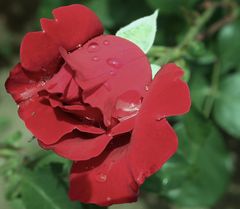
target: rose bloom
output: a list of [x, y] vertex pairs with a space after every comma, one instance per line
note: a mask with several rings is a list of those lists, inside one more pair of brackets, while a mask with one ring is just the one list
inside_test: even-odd
[[190, 107], [190, 98], [188, 86], [181, 79], [183, 71], [174, 64], [166, 64], [153, 79], [148, 59], [138, 46], [129, 41], [119, 37], [110, 35], [103, 35], [103, 28], [99, 19], [91, 10], [81, 5], [72, 5], [58, 8], [53, 11], [54, 19], [41, 19], [42, 32], [29, 32], [22, 40], [20, 54], [20, 63], [15, 66], [6, 82], [6, 88], [19, 106], [19, 115], [27, 127], [37, 139], [41, 147], [47, 150], [51, 150], [63, 157], [73, 161], [70, 177], [70, 187], [69, 196], [73, 200], [101, 205], [108, 205], [136, 201], [139, 193], [139, 186], [150, 176], [160, 169], [163, 164], [174, 154], [177, 148], [177, 137], [174, 131], [165, 118], [188, 112]]

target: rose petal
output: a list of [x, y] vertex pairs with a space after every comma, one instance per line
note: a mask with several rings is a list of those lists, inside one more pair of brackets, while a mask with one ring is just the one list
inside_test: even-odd
[[95, 108], [93, 108], [90, 106], [86, 104], [81, 104], [79, 101], [79, 104], [67, 105], [62, 104], [62, 102], [51, 97], [46, 97], [46, 98], [50, 103], [53, 108], [59, 108], [65, 112], [73, 114], [80, 118], [78, 119], [81, 120], [89, 120], [89, 122], [92, 121], [92, 123], [96, 123], [94, 122], [100, 123], [102, 120], [102, 115], [99, 109]]
[[42, 71], [44, 73], [43, 69], [48, 69], [46, 70], [50, 73], [48, 74], [52, 74], [57, 70], [57, 66], [60, 64], [61, 60], [58, 51], [58, 45], [57, 45], [43, 32], [30, 32], [25, 35], [22, 41], [20, 51], [20, 59], [23, 67], [27, 70], [33, 72], [38, 72]]
[[96, 14], [88, 8], [82, 5], [78, 4], [75, 4], [67, 6], [61, 7], [53, 10], [53, 13], [55, 20], [44, 19], [46, 18], [41, 19], [41, 24], [43, 29], [50, 38], [60, 46], [64, 47], [65, 49], [70, 50], [75, 49], [79, 44], [81, 45], [93, 38], [103, 33], [103, 28], [102, 24]]
[[103, 35], [95, 38], [88, 42], [81, 48], [70, 54], [66, 54], [66, 52], [62, 51], [62, 55], [67, 63], [72, 67], [76, 75], [76, 82], [80, 85], [83, 90], [83, 97], [84, 101], [94, 107], [98, 107], [103, 112], [105, 125], [109, 126], [109, 123], [117, 97], [129, 90], [137, 91], [141, 96], [145, 94], [145, 87], [151, 80], [151, 71], [149, 63], [146, 56], [144, 54], [136, 45], [124, 39], [115, 36]]
[[63, 65], [61, 69], [48, 81], [44, 87], [44, 89], [48, 92], [52, 94], [64, 94], [64, 93], [66, 89], [70, 83], [72, 79], [72, 74], [71, 70], [67, 65]]
[[67, 103], [78, 102], [81, 100], [81, 91], [79, 87], [73, 78], [70, 81], [69, 85], [68, 86], [65, 90], [63, 97], [63, 101]]
[[131, 143], [129, 147], [129, 165], [136, 181], [140, 185], [144, 182], [146, 178], [150, 176], [161, 168], [164, 163], [176, 152], [178, 143], [177, 136], [174, 131], [165, 119], [160, 120], [162, 121], [157, 121], [149, 115], [149, 117], [145, 114], [144, 116], [140, 116], [137, 120], [132, 134]]
[[131, 202], [136, 201], [138, 192], [138, 187], [131, 174], [130, 168], [128, 167], [127, 162], [126, 156], [130, 135], [126, 135], [122, 135], [115, 139], [115, 143], [110, 144], [104, 152], [99, 156], [90, 160], [86, 161], [82, 161], [74, 163], [71, 173], [70, 180], [70, 190], [69, 195], [72, 200], [78, 200], [82, 202], [89, 203], [93, 203], [98, 205], [107, 206], [112, 204], [121, 203]]
[[54, 73], [60, 61], [58, 49], [61, 45], [67, 50], [71, 50], [84, 43], [94, 37], [103, 33], [102, 25], [100, 21], [96, 15], [90, 10], [86, 7], [81, 5], [72, 5], [68, 6], [60, 7], [52, 11], [55, 18], [54, 20], [42, 19], [41, 24], [44, 32], [32, 32], [27, 34], [24, 38], [21, 45], [21, 62], [24, 68], [30, 71], [39, 71], [43, 68]]
[[84, 132], [96, 134], [101, 134], [105, 132], [104, 130], [96, 127], [83, 124], [74, 118], [69, 116], [69, 115], [58, 109], [54, 109], [44, 100], [38, 97], [37, 97], [25, 102], [22, 102], [19, 108], [19, 115], [24, 122], [27, 127], [33, 134], [37, 138], [44, 143], [49, 145], [57, 142], [60, 138], [66, 134], [71, 132], [75, 129]]
[[102, 153], [105, 148], [109, 142], [112, 138], [112, 136], [110, 135], [105, 134], [98, 136], [95, 135], [88, 139], [84, 138], [84, 133], [74, 132], [76, 133], [67, 134], [66, 136], [62, 137], [60, 141], [55, 144], [50, 145], [46, 145], [42, 143], [41, 142], [41, 146], [45, 149], [52, 149], [54, 152], [63, 157], [74, 161], [87, 160], [95, 157]]
[[137, 116], [132, 136], [131, 143], [129, 150], [129, 163], [136, 181], [140, 184], [144, 183], [145, 178], [151, 175], [155, 172], [173, 155], [177, 148], [177, 137], [173, 130], [164, 117], [171, 115], [176, 115], [183, 114], [189, 111], [191, 101], [190, 100], [188, 85], [180, 79], [183, 73], [182, 70], [172, 63], [164, 66], [162, 70], [158, 73], [150, 87], [148, 93], [144, 99], [140, 110]]
[[23, 101], [27, 100], [33, 96], [37, 94], [37, 92], [41, 90], [43, 87], [43, 81], [37, 82], [29, 77], [22, 67], [21, 64], [17, 64], [14, 68], [10, 73], [10, 75], [5, 84], [5, 85], [7, 92], [11, 94], [16, 103], [19, 103]]
[[135, 123], [135, 121], [136, 117], [133, 117], [127, 120], [125, 120], [119, 123], [110, 130], [110, 134], [114, 136], [118, 136], [117, 135], [129, 132], [133, 130]]
[[151, 84], [147, 96], [143, 101], [143, 106], [140, 108], [144, 111], [146, 111], [154, 117], [159, 119], [169, 116], [174, 116], [185, 113], [189, 111], [191, 105], [190, 92], [187, 84], [183, 81], [181, 79], [184, 73], [181, 68], [180, 68], [174, 64], [168, 64], [163, 66]]

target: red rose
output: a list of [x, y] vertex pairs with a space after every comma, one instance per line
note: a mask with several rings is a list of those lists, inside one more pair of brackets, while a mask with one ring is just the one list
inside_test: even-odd
[[145, 179], [157, 171], [177, 149], [177, 137], [165, 117], [186, 113], [190, 106], [190, 99], [188, 87], [181, 79], [183, 71], [174, 64], [165, 65], [152, 82], [151, 77], [151, 69], [146, 56], [136, 45], [124, 39], [109, 35], [102, 35], [103, 31], [101, 23], [95, 14], [87, 8], [81, 5], [72, 5], [55, 9], [53, 12], [55, 20], [41, 19], [42, 32], [30, 32], [22, 40], [20, 62], [12, 71], [6, 83], [6, 89], [13, 97], [19, 106], [19, 115], [44, 149], [51, 149], [59, 155], [74, 161], [70, 178], [70, 199], [83, 202], [106, 205], [136, 201], [138, 195], [139, 187]]

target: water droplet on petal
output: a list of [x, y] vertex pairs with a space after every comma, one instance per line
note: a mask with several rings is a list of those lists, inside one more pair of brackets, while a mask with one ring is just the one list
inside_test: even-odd
[[141, 107], [142, 102], [138, 93], [134, 91], [129, 91], [119, 97], [116, 103], [115, 110], [115, 115], [117, 116], [118, 120], [123, 121], [131, 118], [137, 115]]
[[156, 121], [160, 121], [164, 118], [161, 117], [158, 117], [157, 116]]
[[112, 133], [110, 133], [106, 134], [110, 137], [112, 137]]
[[37, 112], [32, 112], [31, 114], [33, 117], [36, 113]]
[[104, 181], [105, 183], [107, 179], [107, 175], [103, 173], [98, 173], [96, 177], [96, 179], [97, 181], [103, 183]]
[[146, 92], [147, 91], [149, 90], [149, 86], [147, 84], [145, 87]]
[[111, 197], [107, 197], [106, 199], [107, 201], [111, 201], [113, 199]]
[[109, 45], [110, 44], [108, 40], [104, 40], [103, 43], [105, 45]]
[[109, 91], [111, 91], [111, 88], [109, 83], [107, 81], [105, 84], [104, 82], [104, 87]]
[[95, 56], [91, 59], [94, 61], [99, 61], [101, 59], [97, 56]]
[[116, 73], [116, 72], [111, 70], [110, 73], [110, 75], [114, 76]]
[[88, 47], [88, 51], [90, 52], [94, 52], [98, 51], [99, 47], [99, 45], [97, 43], [93, 42], [89, 44]]
[[120, 66], [122, 66], [120, 61], [118, 59], [114, 58], [111, 58], [107, 59], [107, 64], [110, 65], [110, 66], [118, 69], [122, 67]]

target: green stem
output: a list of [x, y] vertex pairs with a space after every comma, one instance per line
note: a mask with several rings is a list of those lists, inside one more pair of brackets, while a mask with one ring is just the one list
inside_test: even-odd
[[210, 115], [214, 104], [214, 102], [217, 96], [218, 92], [219, 81], [220, 71], [220, 67], [218, 62], [217, 62], [214, 67], [212, 74], [212, 78], [210, 91], [205, 103], [204, 107], [203, 112], [205, 116], [205, 117], [209, 118]]
[[163, 65], [171, 61], [174, 61], [182, 57], [185, 53], [190, 43], [194, 41], [197, 35], [198, 35], [202, 28], [212, 16], [217, 6], [213, 5], [207, 9], [204, 13], [197, 18], [194, 26], [190, 28], [190, 29], [183, 40], [179, 45], [174, 48], [171, 48], [159, 46], [155, 46], [150, 50], [148, 54], [150, 57], [154, 57], [156, 58], [155, 63], [158, 64]]
[[212, 16], [216, 8], [213, 4], [212, 6], [207, 9], [202, 15], [197, 18], [194, 26], [190, 28], [190, 29], [183, 40], [179, 45], [177, 48], [180, 48], [178, 49], [182, 50], [190, 44], [196, 37], [199, 33], [203, 27]]

